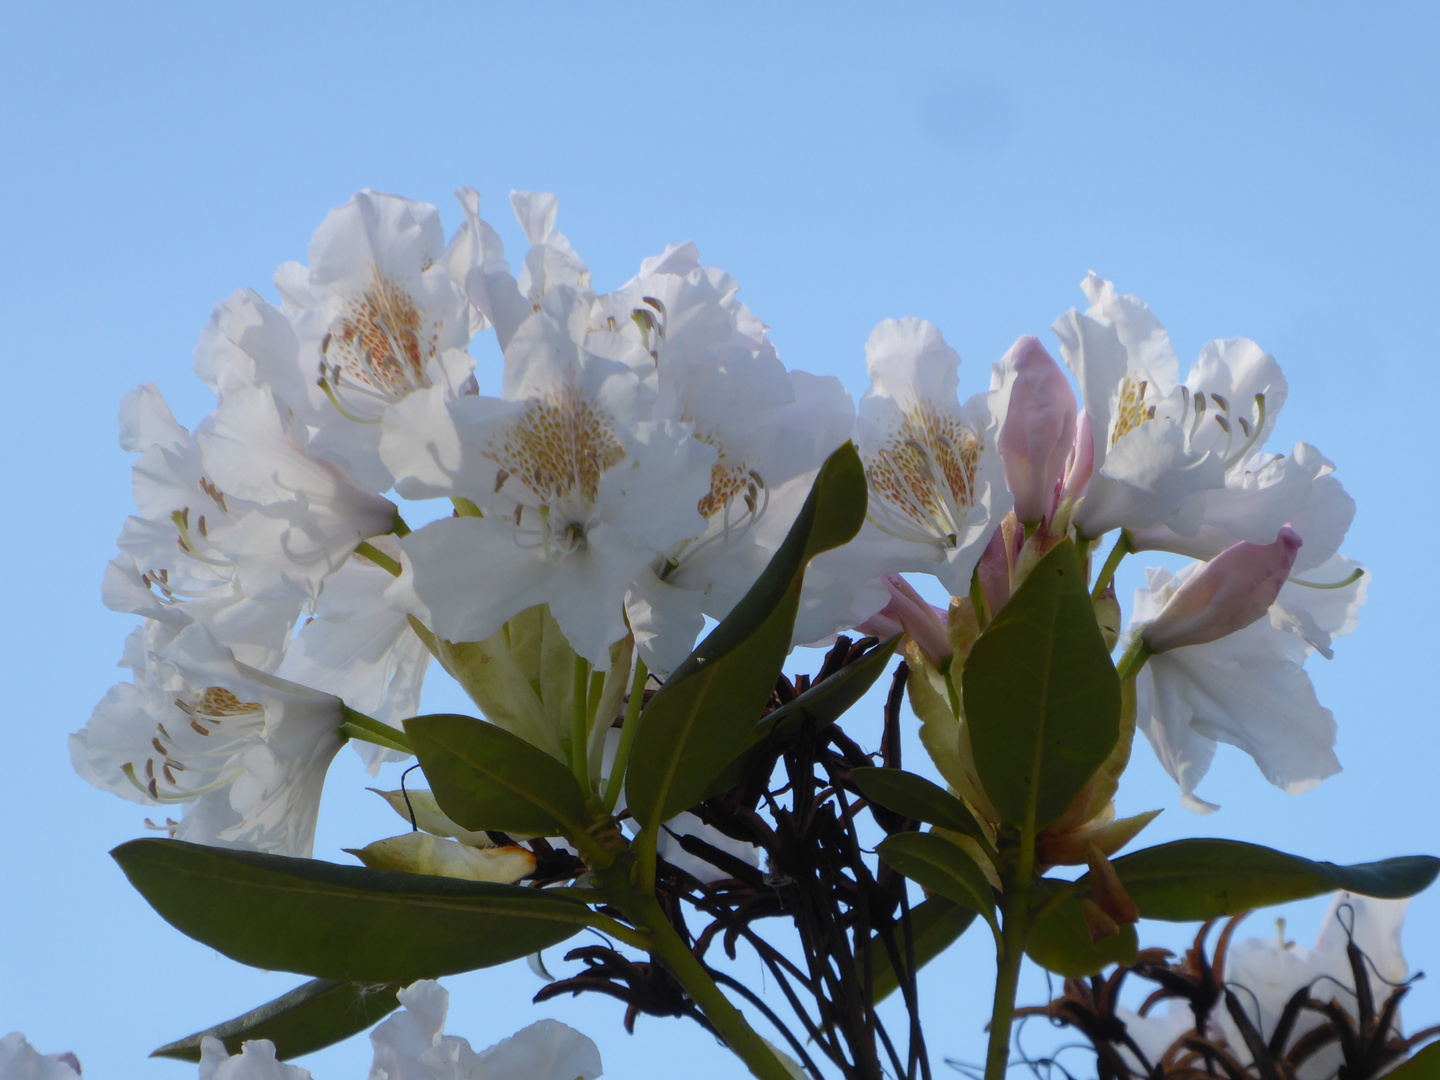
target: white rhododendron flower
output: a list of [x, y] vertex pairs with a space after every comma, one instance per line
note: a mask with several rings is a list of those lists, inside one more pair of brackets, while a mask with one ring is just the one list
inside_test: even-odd
[[708, 489], [717, 452], [692, 438], [689, 426], [669, 420], [647, 420], [653, 396], [629, 365], [596, 352], [622, 342], [616, 333], [591, 327], [592, 296], [561, 285], [547, 292], [542, 309], [518, 330], [507, 348], [503, 400], [472, 398], [460, 402], [463, 467], [452, 471], [453, 494], [472, 500], [485, 514], [436, 522], [402, 539], [405, 573], [392, 590], [392, 599], [446, 640], [483, 641], [519, 612], [545, 602], [576, 652], [601, 669], [609, 668], [609, 646], [627, 635], [623, 599], [632, 581], [661, 554], [705, 526], [697, 506]]
[[1073, 309], [1054, 322], [1053, 329], [1061, 341], [1061, 355], [1079, 382], [1093, 447], [1093, 468], [1074, 522], [1085, 535], [1095, 538], [1114, 528], [1136, 529], [1164, 523], [1188, 532], [1197, 525], [1198, 506], [1182, 521], [1177, 513], [1192, 495], [1224, 485], [1223, 457], [1212, 451], [1213, 437], [1209, 428], [1227, 428], [1239, 435], [1243, 417], [1230, 418], [1206, 399], [1179, 385], [1178, 363], [1165, 330], [1138, 298], [1116, 295], [1112, 285], [1092, 274], [1081, 284], [1092, 306], [1083, 314]]
[[202, 1042], [202, 1054], [199, 1065], [199, 1080], [311, 1080], [311, 1073], [302, 1067], [286, 1064], [277, 1060], [275, 1044], [268, 1040], [255, 1040], [243, 1042], [239, 1055], [230, 1055], [221, 1040], [207, 1036]]
[[[1355, 976], [1346, 951], [1351, 939], [1365, 956], [1377, 1011], [1409, 973], [1400, 945], [1400, 931], [1410, 900], [1381, 900], [1343, 892], [1333, 898], [1314, 950], [1278, 938], [1245, 940], [1229, 949], [1225, 969], [1226, 983], [1245, 987], [1250, 993], [1236, 995], [1251, 1020], [1267, 1041], [1272, 1035], [1289, 999], [1300, 989], [1309, 986], [1311, 997], [1323, 1002], [1333, 1001], [1356, 1022]], [[1331, 1043], [1301, 1064], [1297, 1080], [1322, 1080], [1335, 1075], [1343, 1060], [1339, 1047]], [[1216, 1019], [1241, 1065], [1252, 1061], [1238, 1026], [1226, 1010], [1216, 1010]], [[1290, 1046], [1324, 1021], [1322, 1017], [1302, 1011], [1290, 1036]]]
[[0, 1080], [77, 1080], [81, 1075], [80, 1064], [73, 1053], [67, 1053], [43, 1055], [34, 1049], [22, 1033], [12, 1032], [0, 1040]]
[[836, 615], [856, 625], [883, 607], [889, 596], [883, 587], [871, 588], [857, 604], [859, 585], [877, 582], [885, 574], [906, 571], [932, 573], [954, 596], [967, 593], [972, 573], [992, 534], [1012, 505], [997, 441], [1008, 384], [973, 396], [962, 405], [957, 398], [959, 357], [933, 325], [918, 318], [882, 321], [872, 333], [865, 350], [871, 385], [859, 405], [855, 439], [870, 483], [867, 521], [858, 537], [845, 547], [818, 557], [806, 582], [807, 599], [797, 622], [796, 641], [817, 640], [845, 625]]
[[666, 674], [686, 657], [708, 616], [721, 620], [757, 578], [790, 527], [821, 464], [850, 436], [854, 407], [838, 380], [787, 372], [766, 335], [766, 326], [737, 299], [738, 283], [721, 271], [702, 267], [693, 243], [674, 247], [642, 264], [641, 274], [614, 293], [598, 298], [598, 321], [614, 325], [641, 347], [628, 354], [657, 392], [652, 417], [688, 425], [694, 439], [716, 451], [709, 488], [697, 504], [705, 527], [660, 555], [632, 587], [626, 610], [641, 656], [651, 670]]
[[292, 262], [281, 267], [275, 280], [298, 340], [292, 363], [268, 365], [258, 373], [315, 432], [310, 452], [339, 466], [366, 491], [385, 492], [394, 481], [379, 455], [380, 436], [391, 406], [413, 393], [434, 388], [451, 397], [460, 394], [473, 370], [473, 360], [463, 351], [484, 320], [465, 297], [462, 280], [480, 251], [463, 236], [448, 251], [436, 207], [366, 190], [329, 214], [311, 240], [308, 268]]
[[[1174, 648], [1151, 658], [1137, 676], [1137, 727], [1145, 733], [1163, 766], [1180, 785], [1184, 805], [1200, 813], [1216, 808], [1193, 794], [1213, 758], [1217, 741], [1235, 745], [1249, 754], [1271, 782], [1292, 794], [1300, 794], [1341, 769], [1333, 751], [1336, 727], [1332, 713], [1320, 705], [1302, 664], [1314, 648], [1302, 637], [1274, 624], [1285, 621], [1284, 613], [1260, 620], [1214, 641]], [[1180, 585], [1204, 565], [1194, 564], [1178, 575], [1159, 569], [1149, 569], [1147, 587], [1136, 591], [1132, 618], [1137, 626], [1156, 618]], [[1280, 595], [1294, 606], [1304, 605], [1311, 595], [1323, 597], [1325, 593], [1286, 585]]]
[[86, 728], [71, 737], [72, 763], [81, 776], [95, 786], [147, 805], [174, 805], [209, 798], [200, 815], [175, 826], [179, 838], [292, 855], [310, 855], [325, 772], [340, 746], [341, 703], [338, 698], [264, 673], [240, 662], [203, 627], [191, 626], [157, 650], [152, 644], [158, 630], [152, 624], [133, 633], [123, 663], [134, 670], [134, 682], [115, 685], [97, 707]]
[[449, 993], [436, 981], [422, 980], [398, 992], [404, 1009], [377, 1026], [369, 1035], [375, 1052], [368, 1080], [593, 1080], [603, 1074], [599, 1052], [592, 1040], [556, 1020], [541, 1020], [478, 1054], [466, 1038], [442, 1034], [449, 1006]]
[[[349, 707], [398, 729], [402, 721], [419, 713], [421, 690], [431, 657], [424, 643], [413, 631], [405, 614], [387, 605], [385, 591], [394, 579], [386, 570], [356, 555], [330, 578], [313, 614], [295, 635], [276, 673], [285, 679], [344, 698]], [[373, 777], [384, 762], [402, 760], [406, 754], [356, 740], [353, 744]], [[399, 542], [389, 536], [374, 538], [374, 546], [386, 556], [399, 560]]]
[[264, 598], [247, 594], [235, 555], [226, 550], [238, 523], [258, 510], [257, 504], [225, 492], [207, 475], [195, 437], [175, 420], [157, 387], [149, 383], [128, 394], [121, 405], [121, 447], [141, 455], [131, 472], [138, 515], [128, 518], [117, 541], [122, 553], [106, 573], [104, 596], [107, 606], [169, 623], [178, 629], [195, 620], [213, 628], [243, 661], [265, 668], [277, 663], [295, 620], [308, 597], [302, 586], [272, 585]]

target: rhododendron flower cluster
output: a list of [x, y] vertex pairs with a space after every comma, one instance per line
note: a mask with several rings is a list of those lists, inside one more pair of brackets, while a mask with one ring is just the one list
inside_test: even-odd
[[[546, 917], [595, 927], [664, 958], [696, 1009], [763, 1076], [779, 1061], [740, 1019], [654, 905], [656, 860], [703, 890], [772, 873], [778, 834], [755, 827], [760, 788], [733, 771], [774, 767], [784, 738], [825, 731], [835, 719], [805, 681], [769, 689], [790, 646], [835, 644], [821, 682], [905, 650], [886, 724], [896, 725], [903, 681], [934, 767], [949, 786], [916, 802], [864, 773], [853, 749], [840, 779], [894, 833], [878, 851], [891, 869], [986, 917], [1007, 964], [1018, 965], [1028, 925], [1062, 902], [1006, 911], [1054, 864], [1090, 870], [1066, 915], [1093, 942], [1123, 937], [1144, 910], [1110, 862], [1155, 815], [1116, 819], [1114, 798], [1139, 729], [1194, 810], [1214, 809], [1195, 793], [1220, 740], [1241, 747], [1274, 785], [1299, 794], [1336, 771], [1333, 716], [1318, 703], [1302, 664], [1354, 628], [1369, 576], [1339, 551], [1355, 507], [1317, 448], [1267, 449], [1288, 386], [1275, 360], [1250, 340], [1210, 341], [1184, 377], [1165, 330], [1144, 304], [1091, 273], [1081, 285], [1089, 304], [1054, 321], [1060, 363], [1029, 333], [988, 369], [967, 367], [936, 326], [914, 316], [884, 320], [862, 344], [870, 385], [856, 405], [836, 377], [788, 369], [734, 279], [682, 243], [642, 261], [634, 277], [605, 293], [561, 231], [553, 195], [511, 194], [526, 250], [509, 254], [468, 188], [448, 241], [436, 207], [366, 190], [328, 215], [312, 239], [307, 260], [277, 270], [274, 302], [245, 289], [216, 305], [193, 356], [215, 409], [188, 430], [149, 383], [121, 403], [121, 446], [134, 454], [135, 505], [104, 578], [105, 604], [140, 617], [120, 660], [131, 676], [108, 693], [70, 745], [76, 770], [89, 782], [149, 808], [172, 840], [309, 860], [328, 766], [349, 740], [372, 772], [416, 754], [431, 784], [382, 793], [411, 831], [349, 850], [367, 868], [324, 868], [334, 889], [384, 889], [369, 871], [439, 878], [473, 896], [566, 903]], [[377, 1028], [375, 1077], [502, 1074], [503, 1046], [479, 1055], [441, 1032], [445, 992], [425, 981], [396, 992], [407, 1009]], [[1050, 765], [1015, 752], [984, 723], [1065, 688], [1023, 666], [1054, 661], [1085, 687], [1069, 712], [1095, 710], [1090, 747]], [[1114, 574], [1125, 557], [1154, 550], [1193, 560], [1181, 570], [1150, 569], [1125, 633]], [[416, 717], [432, 659], [471, 696], [483, 718]], [[206, 1075], [286, 1075], [259, 1041], [234, 1058], [205, 1043]], [[341, 983], [405, 984], [322, 962], [301, 969]], [[598, 1074], [598, 1060], [577, 1041], [556, 1076]], [[1025, 659], [1036, 634], [1065, 626], [1054, 656]], [[143, 892], [145, 867], [121, 861]], [[954, 871], [936, 886], [935, 857]]]

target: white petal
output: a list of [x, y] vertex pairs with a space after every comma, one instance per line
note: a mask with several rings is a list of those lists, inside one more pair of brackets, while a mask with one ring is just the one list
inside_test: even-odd
[[486, 1080], [595, 1080], [603, 1071], [599, 1052], [594, 1042], [579, 1032], [558, 1021], [547, 1019], [533, 1024], [479, 1054], [479, 1062]]

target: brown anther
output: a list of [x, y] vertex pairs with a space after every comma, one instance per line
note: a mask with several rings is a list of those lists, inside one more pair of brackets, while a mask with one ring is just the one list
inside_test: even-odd
[[494, 489], [495, 493], [499, 493], [505, 483], [509, 478], [511, 474], [508, 470], [501, 468], [496, 473]]
[[1228, 422], [1223, 416], [1217, 415], [1214, 420], [1220, 428], [1228, 435], [1230, 432], [1230, 427]]
[[200, 515], [197, 522], [197, 530], [202, 537], [206, 537], [208, 536], [206, 519], [204, 515]]
[[167, 751], [165, 747], [158, 738], [152, 738], [152, 745], [161, 756], [167, 755]]
[[1237, 421], [1241, 429], [1243, 435], [1248, 438], [1251, 432], [1251, 426], [1245, 418], [1239, 417]]
[[1223, 396], [1213, 393], [1209, 396], [1221, 410], [1227, 413], [1231, 410], [1228, 401]]
[[199, 724], [193, 717], [189, 722], [192, 729], [204, 736], [208, 736], [210, 732]]

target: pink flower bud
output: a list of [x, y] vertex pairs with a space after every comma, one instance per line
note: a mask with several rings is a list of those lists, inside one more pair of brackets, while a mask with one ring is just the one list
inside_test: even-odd
[[899, 632], [907, 632], [937, 668], [948, 662], [952, 654], [947, 631], [948, 612], [927, 603], [899, 574], [892, 574], [881, 579], [891, 594], [891, 600], [884, 608], [856, 628], [859, 633], [887, 638]]
[[1066, 464], [1059, 501], [1078, 499], [1086, 490], [1093, 471], [1095, 456], [1095, 446], [1088, 412], [1082, 411], [1079, 416], [1075, 436], [1075, 442]]
[[1011, 582], [1016, 562], [1024, 542], [1023, 530], [1012, 515], [1008, 515], [992, 535], [991, 539], [977, 566], [977, 570], [986, 605], [991, 618], [1008, 601], [1011, 591]]
[[1282, 589], [1302, 544], [1301, 536], [1285, 525], [1275, 543], [1263, 546], [1242, 542], [1229, 547], [1196, 571], [1172, 594], [1157, 618], [1142, 630], [1144, 644], [1154, 653], [1210, 642], [1242, 629], [1264, 617]]
[[1015, 373], [999, 445], [1008, 485], [1013, 495], [1017, 519], [1028, 524], [1047, 518], [1053, 508], [1055, 495], [1074, 442], [1076, 423], [1076, 402], [1064, 373], [1034, 336], [1022, 336], [1001, 362]]

